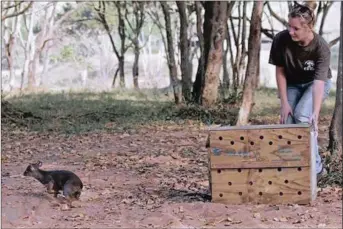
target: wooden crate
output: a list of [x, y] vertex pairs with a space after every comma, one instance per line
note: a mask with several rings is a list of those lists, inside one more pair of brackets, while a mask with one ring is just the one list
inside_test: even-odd
[[210, 189], [213, 202], [232, 204], [250, 203], [283, 204], [293, 203], [302, 204], [306, 204], [312, 201], [316, 198], [316, 190], [315, 155], [312, 156], [312, 142], [310, 126], [306, 124], [292, 124], [290, 125], [266, 125], [223, 127], [216, 128], [210, 130], [209, 143], [209, 163]]

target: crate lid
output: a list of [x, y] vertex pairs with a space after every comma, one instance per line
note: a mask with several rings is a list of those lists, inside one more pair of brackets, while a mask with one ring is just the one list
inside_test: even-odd
[[209, 128], [210, 131], [214, 131], [231, 130], [245, 130], [264, 129], [274, 129], [293, 128], [308, 128], [312, 125], [305, 123], [302, 123], [298, 124], [279, 124], [261, 125], [253, 125], [235, 126], [225, 126], [215, 127]]

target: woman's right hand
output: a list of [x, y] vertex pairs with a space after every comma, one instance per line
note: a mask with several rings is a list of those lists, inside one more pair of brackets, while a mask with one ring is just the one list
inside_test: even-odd
[[281, 104], [281, 109], [280, 120], [280, 124], [285, 124], [287, 120], [289, 115], [293, 115], [293, 112], [291, 107], [288, 102], [283, 103], [285, 104]]

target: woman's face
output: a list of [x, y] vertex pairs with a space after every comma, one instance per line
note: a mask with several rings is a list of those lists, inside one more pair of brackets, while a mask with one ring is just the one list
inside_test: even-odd
[[307, 40], [308, 35], [309, 37], [312, 31], [310, 27], [305, 23], [301, 20], [303, 19], [299, 17], [295, 17], [293, 18], [289, 18], [288, 25], [288, 30], [291, 37], [293, 41], [299, 42]]

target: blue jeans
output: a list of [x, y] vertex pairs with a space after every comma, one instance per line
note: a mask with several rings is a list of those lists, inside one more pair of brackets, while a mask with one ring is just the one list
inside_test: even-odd
[[[313, 105], [312, 90], [313, 86], [313, 82], [302, 84], [287, 84], [287, 96], [289, 104], [291, 106], [293, 113], [293, 117], [289, 115], [286, 124], [310, 123], [308, 122], [312, 114]], [[322, 168], [322, 164], [321, 159], [319, 153], [318, 142], [317, 137], [314, 141], [314, 145], [316, 154], [316, 171], [317, 173], [321, 172]], [[327, 98], [329, 94], [332, 84], [331, 80], [325, 81], [323, 100]]]

